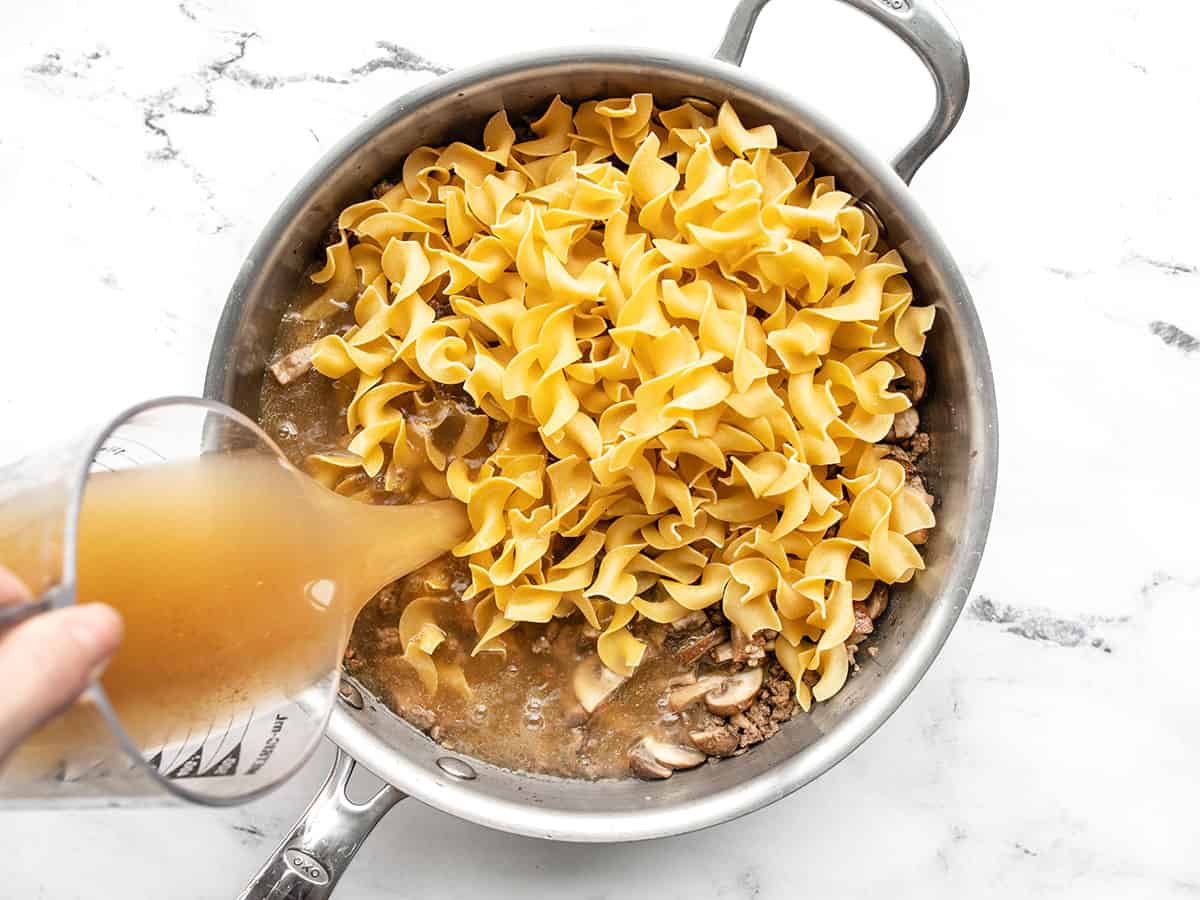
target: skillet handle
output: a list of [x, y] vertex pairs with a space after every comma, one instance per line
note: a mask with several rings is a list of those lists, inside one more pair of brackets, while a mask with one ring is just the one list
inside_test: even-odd
[[339, 749], [333, 769], [322, 788], [288, 836], [279, 844], [272, 856], [240, 895], [238, 900], [324, 900], [329, 897], [357, 851], [383, 815], [407, 795], [388, 784], [362, 805], [347, 798], [346, 789], [356, 761]]
[[[903, 182], [909, 183], [920, 167], [952, 131], [962, 114], [969, 90], [969, 70], [965, 51], [955, 30], [941, 9], [931, 0], [840, 0], [881, 23], [900, 38], [918, 55], [932, 77], [936, 88], [935, 108], [925, 126], [891, 163]], [[741, 64], [758, 15], [769, 0], [740, 0], [731, 17], [721, 44], [714, 55], [717, 59], [736, 65]]]

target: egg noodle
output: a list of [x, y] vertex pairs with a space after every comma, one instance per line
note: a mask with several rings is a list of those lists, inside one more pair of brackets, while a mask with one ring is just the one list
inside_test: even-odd
[[[914, 304], [904, 262], [882, 242], [877, 223], [828, 177], [817, 177], [806, 152], [782, 149], [770, 124], [747, 129], [731, 107], [694, 100], [657, 110], [649, 93], [570, 106], [557, 96], [520, 142], [503, 110], [485, 125], [482, 149], [462, 143], [411, 151], [396, 186], [342, 211], [307, 318], [325, 318], [352, 302], [355, 325], [317, 341], [311, 362], [325, 377], [351, 380], [348, 452], [324, 454], [320, 464], [367, 473], [415, 472], [425, 493], [466, 503], [473, 532], [454, 552], [469, 562], [478, 652], [504, 648], [500, 636], [520, 622], [542, 623], [578, 613], [600, 631], [598, 654], [616, 674], [632, 674], [647, 648], [629, 629], [639, 618], [665, 624], [715, 604], [745, 635], [776, 631], [774, 653], [794, 681], [803, 708], [837, 693], [847, 676], [854, 601], [866, 599], [877, 583], [906, 582], [924, 563], [908, 536], [935, 524], [925, 495], [879, 445], [911, 399], [891, 384], [902, 376], [904, 353], [920, 356], [935, 310]], [[429, 401], [433, 384], [460, 385], [476, 406], [447, 452], [405, 421]], [[415, 601], [401, 617], [405, 655], [431, 690], [439, 684], [438, 648], [445, 634], [432, 618], [436, 604]]]

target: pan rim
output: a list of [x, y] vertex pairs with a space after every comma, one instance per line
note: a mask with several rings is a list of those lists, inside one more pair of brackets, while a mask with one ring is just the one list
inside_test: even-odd
[[[782, 109], [816, 129], [834, 150], [865, 170], [920, 238], [926, 258], [950, 288], [948, 300], [959, 306], [966, 337], [966, 355], [974, 378], [975, 420], [969, 424], [976, 456], [970, 463], [966, 488], [972, 498], [944, 582], [919, 630], [908, 639], [902, 655], [874, 693], [842, 718], [832, 730], [768, 770], [723, 791], [690, 800], [617, 812], [588, 813], [544, 808], [494, 797], [398, 753], [340, 707], [333, 711], [327, 735], [366, 768], [414, 798], [450, 814], [492, 828], [527, 836], [578, 842], [609, 842], [647, 839], [690, 832], [734, 819], [781, 799], [828, 771], [875, 733], [907, 698], [936, 658], [963, 609], [980, 562], [993, 511], [998, 465], [997, 408], [990, 359], [978, 316], [966, 284], [949, 251], [903, 181], [886, 164], [801, 100], [721, 61], [660, 50], [619, 47], [568, 47], [518, 54], [447, 73], [399, 97], [348, 133], [301, 178], [266, 224], [239, 272], [215, 333], [204, 396], [224, 401], [233, 367], [234, 342], [249, 293], [266, 258], [309, 197], [369, 139], [415, 109], [490, 80], [566, 63], [596, 66], [648, 68], [709, 78], [715, 91], [736, 87]], [[543, 782], [546, 776], [506, 773]]]

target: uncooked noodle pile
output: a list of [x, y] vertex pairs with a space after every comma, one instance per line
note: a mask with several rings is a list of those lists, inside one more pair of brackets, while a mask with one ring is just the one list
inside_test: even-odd
[[[403, 165], [403, 180], [377, 198], [347, 207], [338, 220], [340, 236], [314, 280], [325, 289], [305, 313], [321, 318], [353, 299], [354, 327], [318, 341], [312, 362], [325, 377], [358, 379], [347, 413], [350, 453], [328, 459], [376, 474], [388, 467], [418, 471], [426, 491], [466, 502], [474, 534], [453, 552], [469, 561], [479, 651], [499, 648], [498, 637], [519, 622], [545, 622], [578, 612], [601, 632], [597, 651], [610, 670], [628, 676], [647, 648], [629, 629], [638, 616], [663, 624], [714, 604], [746, 635], [778, 631], [774, 653], [793, 679], [803, 708], [834, 695], [846, 680], [854, 601], [866, 599], [877, 582], [905, 582], [924, 564], [909, 535], [935, 524], [925, 496], [878, 444], [911, 401], [891, 384], [902, 376], [902, 354], [920, 355], [935, 311], [913, 303], [899, 253], [884, 250], [876, 223], [827, 177], [816, 177], [807, 153], [780, 149], [772, 126], [745, 128], [732, 108], [694, 100], [659, 111], [648, 94], [569, 106], [556, 97], [532, 127], [534, 137], [519, 142], [503, 110], [486, 123], [482, 150], [460, 143], [414, 150]], [[405, 424], [434, 383], [461, 386], [483, 413], [468, 416], [448, 453]], [[414, 604], [400, 626], [409, 658], [436, 687], [434, 656], [443, 636], [428, 604]], [[494, 450], [480, 461], [490, 422], [504, 423]], [[801, 677], [810, 669], [820, 676], [811, 689]]]

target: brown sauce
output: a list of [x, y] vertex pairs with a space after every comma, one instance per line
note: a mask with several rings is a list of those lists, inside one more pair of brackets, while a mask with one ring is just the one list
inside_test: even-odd
[[[704, 708], [673, 711], [666, 702], [671, 682], [698, 667], [680, 662], [673, 654], [669, 627], [644, 622], [638, 635], [650, 642], [646, 657], [638, 670], [589, 714], [579, 704], [572, 681], [578, 669], [594, 659], [596, 635], [579, 616], [542, 625], [523, 624], [502, 637], [506, 652], [470, 655], [477, 639], [471, 617], [473, 604], [461, 598], [469, 580], [463, 562], [446, 556], [385, 589], [362, 610], [353, 629], [344, 667], [393, 711], [449, 748], [509, 769], [591, 779], [629, 776], [629, 750], [646, 736], [671, 744], [689, 746], [689, 732], [705, 723]], [[260, 423], [296, 465], [303, 469], [310, 454], [342, 448], [348, 442], [344, 411], [349, 398], [343, 385], [309, 372], [283, 386], [266, 374], [262, 391]], [[439, 596], [437, 623], [447, 632], [446, 648], [465, 676], [466, 693], [444, 684], [430, 697], [412, 666], [404, 660], [398, 622], [403, 609], [415, 596]], [[409, 492], [387, 491], [383, 474], [371, 480], [360, 474], [347, 476], [335, 489], [376, 504], [422, 500], [419, 487]], [[281, 357], [318, 337], [317, 325], [285, 313], [272, 358]], [[429, 412], [412, 410], [412, 420]]]
[[[467, 581], [462, 564], [443, 558], [384, 591], [360, 614], [352, 634], [345, 667], [388, 706], [447, 747], [510, 769], [586, 778], [619, 777], [628, 774], [627, 751], [646, 734], [674, 743], [687, 743], [687, 713], [674, 713], [665, 705], [666, 682], [686, 669], [665, 652], [646, 662], [590, 716], [585, 716], [572, 689], [572, 676], [594, 653], [595, 637], [587, 635], [585, 623], [574, 618], [546, 626], [522, 625], [502, 637], [507, 652], [469, 655], [476, 639], [469, 606], [459, 596]], [[416, 596], [429, 595], [429, 583], [450, 586], [441, 592], [437, 623], [448, 632], [448, 641], [470, 687], [467, 693], [443, 686], [430, 698], [412, 667], [402, 659], [396, 623], [405, 604]]]

